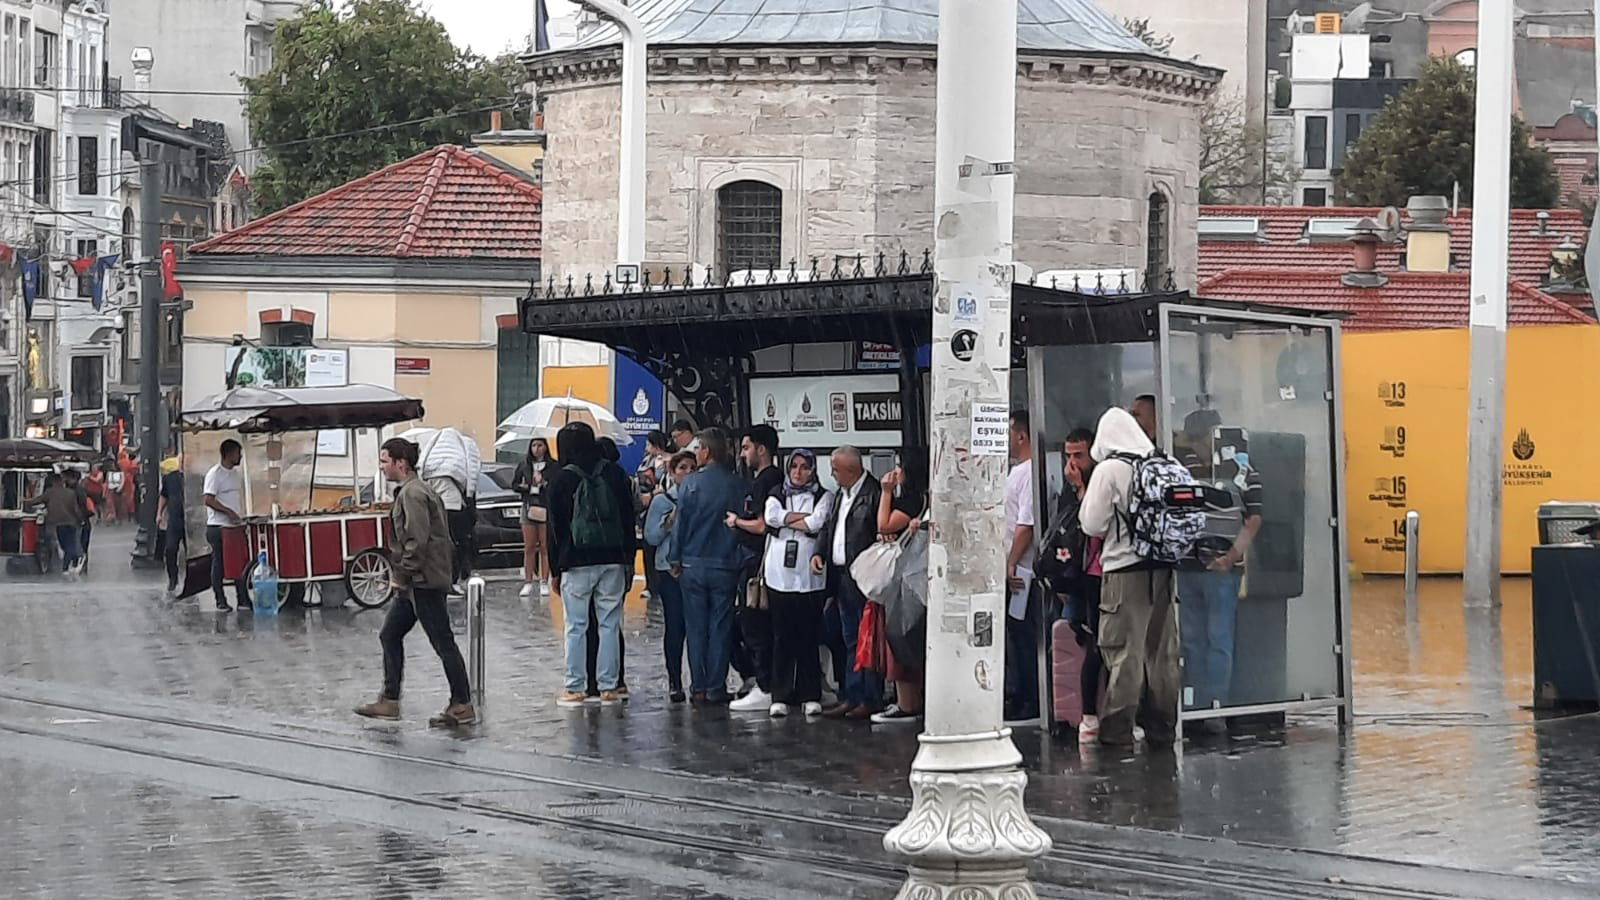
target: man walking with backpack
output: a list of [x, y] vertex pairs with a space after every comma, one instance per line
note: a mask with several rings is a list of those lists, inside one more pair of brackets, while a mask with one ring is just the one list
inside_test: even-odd
[[1100, 418], [1091, 455], [1096, 462], [1079, 511], [1080, 524], [1087, 536], [1104, 538], [1101, 555], [1102, 579], [1100, 601], [1099, 645], [1110, 680], [1099, 720], [1101, 744], [1131, 746], [1135, 741], [1135, 721], [1142, 723], [1149, 741], [1157, 746], [1175, 743], [1181, 679], [1176, 615], [1173, 599], [1173, 566], [1190, 552], [1204, 520], [1198, 510], [1174, 509], [1165, 504], [1165, 487], [1195, 482], [1184, 466], [1157, 452], [1143, 428], [1126, 409], [1112, 408]]
[[599, 630], [596, 679], [601, 706], [615, 706], [621, 702], [618, 687], [620, 656], [619, 642], [623, 600], [629, 585], [635, 551], [634, 502], [633, 486], [619, 465], [602, 458], [591, 426], [577, 421], [564, 426], [557, 435], [557, 455], [563, 467], [547, 479], [548, 553], [552, 588], [561, 595], [564, 612], [565, 660], [564, 690], [556, 700], [561, 708], [580, 708], [586, 701], [586, 639], [592, 603]]

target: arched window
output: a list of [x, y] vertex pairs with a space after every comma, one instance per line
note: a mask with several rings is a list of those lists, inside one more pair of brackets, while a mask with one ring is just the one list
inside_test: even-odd
[[1455, 60], [1463, 66], [1467, 68], [1475, 68], [1476, 60], [1476, 52], [1475, 48], [1468, 48], [1455, 53]]
[[1169, 201], [1161, 190], [1151, 192], [1148, 199], [1147, 222], [1147, 252], [1145, 278], [1147, 283], [1153, 287], [1164, 283], [1169, 266], [1170, 228]]
[[782, 267], [782, 191], [773, 185], [751, 180], [731, 182], [717, 190], [717, 273], [723, 277], [738, 271], [776, 269]]
[[135, 246], [134, 225], [134, 214], [131, 207], [125, 207], [122, 216], [122, 247], [123, 261], [126, 262], [132, 259]]

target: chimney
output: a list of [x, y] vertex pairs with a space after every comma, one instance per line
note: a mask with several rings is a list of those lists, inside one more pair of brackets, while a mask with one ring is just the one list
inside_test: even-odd
[[1535, 234], [1542, 236], [1548, 234], [1548, 227], [1550, 216], [1549, 212], [1545, 210], [1539, 210], [1536, 214], [1536, 229]]
[[153, 51], [148, 47], [141, 46], [133, 48], [130, 59], [134, 72], [134, 101], [148, 106], [152, 105], [150, 96], [152, 77], [152, 72], [155, 61]]
[[502, 131], [502, 111], [496, 110], [491, 112], [490, 121], [490, 132], [497, 134]]
[[1411, 197], [1407, 204], [1410, 223], [1407, 236], [1406, 257], [1406, 270], [1414, 272], [1451, 272], [1450, 231], [1445, 221], [1449, 208], [1449, 200], [1442, 196], [1420, 195]]
[[1582, 248], [1567, 234], [1558, 246], [1552, 249], [1545, 287], [1556, 290], [1575, 290], [1584, 273], [1584, 268], [1580, 258]]
[[1376, 270], [1377, 245], [1382, 241], [1380, 227], [1372, 218], [1362, 218], [1354, 227], [1348, 240], [1352, 246], [1353, 268], [1341, 276], [1341, 283], [1353, 287], [1371, 288], [1380, 287], [1388, 282], [1388, 278]]

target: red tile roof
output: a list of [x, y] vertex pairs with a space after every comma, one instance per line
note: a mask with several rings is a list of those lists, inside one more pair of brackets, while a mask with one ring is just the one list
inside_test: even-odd
[[[1230, 269], [1242, 267], [1273, 269], [1347, 269], [1351, 260], [1349, 243], [1341, 240], [1305, 242], [1304, 227], [1311, 218], [1353, 218], [1375, 216], [1380, 210], [1374, 207], [1315, 207], [1202, 205], [1200, 215], [1206, 217], [1260, 218], [1265, 241], [1200, 239], [1198, 258], [1198, 277], [1203, 280]], [[1579, 209], [1549, 209], [1545, 234], [1538, 233], [1538, 210], [1518, 209], [1511, 212], [1509, 270], [1512, 278], [1537, 288], [1545, 280], [1550, 264], [1550, 252], [1568, 236], [1581, 246], [1587, 233]], [[1458, 272], [1467, 272], [1470, 264], [1471, 209], [1464, 209], [1447, 219], [1451, 232], [1451, 248]], [[1406, 242], [1402, 239], [1378, 246], [1377, 268], [1386, 273], [1397, 273]]]
[[541, 190], [531, 177], [470, 150], [452, 145], [441, 145], [193, 246], [190, 253], [208, 255], [249, 255], [538, 260], [541, 250]]
[[[1196, 292], [1200, 296], [1346, 314], [1346, 330], [1398, 330], [1466, 327], [1469, 323], [1469, 273], [1388, 273], [1388, 284], [1372, 288], [1345, 286], [1340, 276], [1350, 268], [1346, 266], [1335, 269], [1232, 269], [1202, 281]], [[1509, 282], [1508, 317], [1509, 325], [1596, 324], [1596, 320], [1553, 296], [1517, 281]]]

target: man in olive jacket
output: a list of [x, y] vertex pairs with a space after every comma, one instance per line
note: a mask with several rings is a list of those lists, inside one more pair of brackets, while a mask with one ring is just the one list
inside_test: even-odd
[[383, 652], [384, 684], [378, 700], [355, 709], [357, 715], [382, 719], [398, 719], [404, 660], [404, 638], [419, 622], [444, 667], [451, 694], [448, 707], [428, 723], [433, 726], [450, 727], [473, 724], [476, 717], [465, 663], [455, 641], [446, 606], [446, 593], [452, 584], [453, 547], [445, 507], [436, 493], [416, 475], [419, 445], [398, 437], [385, 442], [380, 451], [380, 463], [385, 477], [398, 484], [392, 506], [393, 542], [391, 556], [396, 592], [379, 636]]

